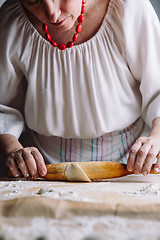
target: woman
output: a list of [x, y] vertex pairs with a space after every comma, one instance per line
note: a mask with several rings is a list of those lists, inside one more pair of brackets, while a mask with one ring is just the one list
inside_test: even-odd
[[[159, 74], [160, 52], [159, 48], [160, 36], [160, 30], [159, 21], [151, 5], [148, 0], [87, 0], [35, 0], [8, 0], [0, 9], [0, 28], [1, 32], [0, 41], [0, 70], [1, 74], [0, 79], [1, 84], [0, 95], [0, 128], [1, 134], [0, 138], [1, 150], [6, 160], [7, 165], [15, 177], [23, 176], [27, 178], [31, 177], [35, 179], [46, 174], [45, 163], [53, 163], [65, 161], [118, 161], [127, 162], [128, 170], [147, 175], [150, 171], [153, 162], [156, 161], [155, 172], [160, 172], [160, 83]], [[25, 124], [32, 130], [35, 146], [26, 148], [22, 146], [18, 139], [24, 129]]]

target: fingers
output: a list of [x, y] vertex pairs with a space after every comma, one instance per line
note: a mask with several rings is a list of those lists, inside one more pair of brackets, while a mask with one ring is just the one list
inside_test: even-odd
[[133, 146], [131, 148], [129, 154], [128, 162], [127, 163], [127, 167], [129, 171], [134, 171], [134, 167], [136, 159], [137, 151], [138, 153], [142, 145], [142, 142], [138, 140], [137, 140]]
[[43, 177], [45, 174], [46, 176], [47, 171], [46, 166], [44, 162], [43, 158], [39, 151], [36, 148], [32, 147], [31, 150], [30, 154], [25, 152], [24, 151], [23, 155], [28, 167], [29, 167], [30, 172], [33, 178], [38, 178], [39, 175]]
[[[156, 143], [153, 139], [144, 137], [142, 137], [138, 139], [132, 147], [131, 147], [127, 164], [127, 168], [129, 171], [133, 171], [136, 174], [140, 174], [141, 172], [144, 176], [145, 175], [149, 174], [153, 163], [155, 160], [159, 152], [160, 148], [159, 144]], [[155, 168], [159, 168], [156, 170], [160, 169], [160, 159], [158, 159]]]
[[155, 173], [159, 173], [160, 171], [160, 151], [159, 154], [157, 156], [157, 161], [154, 167], [154, 171]]
[[30, 174], [27, 166], [24, 160], [23, 155], [23, 151], [18, 151], [15, 155], [14, 159], [15, 159], [16, 162], [18, 167], [21, 171], [21, 172], [25, 178], [29, 178], [30, 176]]
[[146, 176], [147, 175], [149, 174], [153, 163], [156, 158], [157, 154], [158, 154], [158, 150], [160, 150], [156, 147], [152, 146], [150, 150], [147, 155], [145, 160], [144, 163], [142, 170], [142, 174]]
[[38, 175], [37, 166], [34, 158], [32, 154], [31, 155], [31, 151], [24, 151], [22, 152], [24, 161], [27, 166], [30, 173], [30, 176], [34, 179], [38, 179]]
[[47, 171], [43, 158], [39, 151], [36, 148], [32, 147], [28, 147], [30, 148], [26, 148], [20, 149], [20, 150], [9, 155], [9, 156], [7, 159], [7, 165], [12, 173], [14, 177], [21, 177], [22, 175], [26, 178], [29, 179], [31, 176], [33, 179], [37, 179], [40, 175], [42, 178], [45, 174], [46, 176]]
[[139, 174], [141, 172], [144, 160], [145, 159], [147, 154], [147, 150], [149, 150], [151, 146], [148, 144], [142, 145], [144, 144], [146, 139], [144, 138], [140, 138], [136, 140], [135, 144], [131, 147], [127, 164], [127, 167], [129, 171], [133, 171], [137, 174]]
[[11, 155], [7, 158], [6, 163], [7, 167], [9, 168], [11, 172], [14, 177], [22, 177], [22, 175], [20, 171], [19, 172], [18, 167], [15, 161], [14, 162], [14, 157]]

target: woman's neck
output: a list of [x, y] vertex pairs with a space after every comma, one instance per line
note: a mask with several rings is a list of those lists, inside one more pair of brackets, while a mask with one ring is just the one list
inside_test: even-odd
[[[109, 0], [99, 0], [89, 1], [86, 4], [85, 20], [82, 24], [83, 28], [81, 34], [80, 32], [79, 37], [75, 44], [79, 44], [84, 42], [88, 40], [94, 36], [99, 29], [103, 21], [104, 17], [106, 14], [108, 7]], [[78, 24], [77, 20], [74, 25], [69, 31], [61, 32], [50, 26], [48, 31], [51, 35], [52, 39], [59, 44], [62, 43], [66, 44], [67, 42], [71, 41], [77, 25], [79, 25]], [[42, 27], [43, 23], [38, 19], [29, 11], [26, 9], [24, 9], [29, 19], [35, 28], [39, 33], [42, 37], [46, 39], [45, 33]]]

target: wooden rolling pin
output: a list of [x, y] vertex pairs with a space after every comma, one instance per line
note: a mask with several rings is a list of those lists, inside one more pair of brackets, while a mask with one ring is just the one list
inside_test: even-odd
[[[80, 168], [87, 176], [90, 180], [97, 180], [104, 179], [117, 178], [132, 174], [134, 174], [134, 173], [127, 170], [127, 165], [122, 163], [114, 162], [100, 162], [96, 161], [98, 162], [81, 162], [73, 163], [69, 162], [54, 164], [50, 164], [46, 166], [47, 168], [47, 173], [44, 177], [45, 179], [50, 180], [55, 180], [70, 181], [70, 179], [68, 179], [67, 172], [67, 168], [73, 164], [77, 164]], [[154, 166], [153, 164], [152, 167], [150, 174], [156, 174], [153, 170]]]

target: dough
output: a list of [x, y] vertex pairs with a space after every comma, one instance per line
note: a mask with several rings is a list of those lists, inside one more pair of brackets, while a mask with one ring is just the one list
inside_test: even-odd
[[91, 181], [86, 174], [79, 166], [77, 163], [72, 163], [70, 164], [66, 167], [65, 174], [67, 177], [69, 182], [70, 181], [86, 182], [91, 182]]
[[[160, 220], [160, 176], [151, 176], [140, 178], [136, 176], [128, 176], [124, 182], [118, 181], [120, 182], [93, 182], [89, 183], [71, 182], [43, 181], [45, 180], [33, 181], [0, 181], [0, 218], [21, 217], [23, 218], [40, 216], [51, 218], [62, 218], [66, 219], [75, 216], [93, 215], [98, 217], [109, 214], [118, 216], [147, 218]], [[138, 179], [146, 179], [147, 182], [138, 181]], [[72, 164], [72, 168], [77, 167]]]

